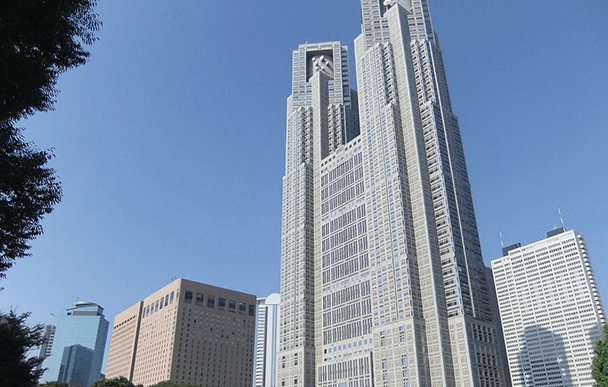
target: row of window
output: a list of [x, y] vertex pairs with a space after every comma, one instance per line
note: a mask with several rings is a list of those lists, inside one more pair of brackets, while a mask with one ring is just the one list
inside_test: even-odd
[[[208, 295], [205, 303], [205, 296], [201, 293], [196, 293], [195, 303], [199, 306], [205, 306], [212, 309], [216, 307], [216, 295]], [[226, 310], [226, 306], [228, 307], [228, 311], [235, 314], [237, 310], [237, 301], [233, 300], [228, 300], [222, 297], [217, 297], [217, 309], [222, 310]], [[255, 306], [251, 304], [247, 305], [246, 303], [238, 302], [238, 313], [244, 315], [255, 316]], [[185, 303], [192, 304], [194, 299], [194, 292], [186, 290], [184, 299]]]
[[[174, 290], [169, 294], [167, 294], [154, 302], [144, 307], [142, 315], [142, 319], [148, 316], [157, 311], [161, 310], [163, 307], [173, 303], [175, 294]], [[179, 288], [177, 291], [177, 298], [179, 298]]]
[[364, 217], [366, 214], [365, 203], [327, 223], [322, 226], [322, 236], [324, 237], [351, 224], [352, 223]]
[[368, 246], [367, 236], [364, 237], [356, 241], [354, 241], [332, 251], [328, 254], [323, 254], [323, 269], [331, 264], [337, 263], [345, 259], [355, 255], [361, 252], [362, 253], [367, 250]]
[[336, 306], [350, 301], [362, 297], [369, 295], [371, 291], [370, 282], [368, 279], [367, 281], [361, 282], [323, 297], [323, 310], [327, 309], [333, 306]]

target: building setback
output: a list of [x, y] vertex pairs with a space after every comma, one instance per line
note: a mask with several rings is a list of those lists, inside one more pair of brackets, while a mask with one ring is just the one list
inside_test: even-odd
[[115, 317], [114, 321], [106, 370], [106, 378], [111, 379], [122, 376], [132, 381], [135, 363], [143, 303], [141, 301], [122, 312]]
[[286, 168], [283, 183], [281, 270], [281, 311], [278, 378], [280, 386], [358, 387], [379, 386], [508, 386], [496, 316], [492, 314], [487, 267], [483, 263], [458, 121], [452, 111], [442, 57], [426, 0], [361, 0], [362, 33], [355, 41], [358, 93], [350, 88], [348, 49], [337, 42], [305, 44], [293, 52], [292, 93], [287, 102]]
[[[177, 279], [120, 314], [115, 319], [108, 361], [107, 378], [123, 376], [135, 384], [149, 386], [165, 380], [196, 386], [247, 387], [252, 386], [254, 336], [255, 332], [255, 296], [183, 279]], [[138, 330], [133, 329], [138, 324]]]
[[41, 379], [41, 383], [52, 381], [61, 381], [71, 385], [87, 387], [101, 377], [101, 371], [108, 331], [109, 322], [105, 318], [103, 314], [103, 308], [97, 304], [88, 302], [77, 302], [72, 306], [62, 311], [58, 319], [49, 356], [45, 358], [42, 366], [47, 368]]
[[503, 257], [492, 261], [492, 265], [511, 377], [513, 386], [594, 386], [591, 372], [591, 362], [594, 357], [595, 340], [603, 337], [602, 326], [606, 323], [605, 314], [583, 237], [573, 230], [567, 231], [561, 228], [546, 234], [547, 238], [525, 246], [517, 244], [503, 249]]
[[257, 325], [256, 352], [255, 379], [255, 387], [277, 387], [277, 362], [278, 340], [280, 295], [275, 293], [264, 298], [258, 298], [257, 303]]

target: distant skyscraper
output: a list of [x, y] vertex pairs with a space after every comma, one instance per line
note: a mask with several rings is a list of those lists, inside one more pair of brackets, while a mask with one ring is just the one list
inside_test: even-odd
[[106, 375], [108, 379], [123, 376], [136, 384], [147, 386], [168, 380], [195, 386], [240, 387], [251, 387], [253, 380], [253, 359], [255, 328], [255, 296], [183, 279], [177, 279], [148, 297], [141, 303], [137, 303], [115, 317]]
[[50, 381], [61, 381], [73, 385], [88, 387], [96, 380], [100, 378], [109, 324], [103, 314], [103, 308], [95, 303], [85, 302], [78, 302], [72, 306], [62, 311], [58, 319], [50, 356], [46, 358], [42, 366], [49, 369], [44, 373], [42, 378], [43, 382]]
[[[45, 359], [50, 356], [54, 339], [56, 328], [56, 326], [52, 325], [46, 325], [45, 330], [43, 336], [43, 343], [40, 348], [39, 353], [39, 358]], [[42, 368], [42, 363], [37, 366], [38, 369]]]
[[442, 57], [426, 0], [361, 0], [362, 32], [355, 42], [358, 93], [350, 88], [348, 50], [338, 42], [301, 45], [293, 54], [292, 93], [287, 102], [287, 143], [283, 198], [281, 270], [281, 311], [278, 378], [280, 386], [346, 386], [351, 387], [384, 386], [506, 386], [498, 329], [489, 302], [487, 270], [483, 262], [457, 117], [452, 112]]
[[561, 228], [548, 233], [548, 238], [522, 247], [518, 243], [503, 250], [504, 257], [491, 261], [504, 332], [504, 336], [513, 386], [593, 386], [591, 367], [596, 339], [603, 337], [602, 327], [606, 322], [605, 314], [583, 237], [574, 231]]
[[255, 381], [255, 387], [277, 387], [277, 360], [278, 340], [279, 316], [280, 294], [274, 293], [265, 298], [258, 298], [257, 303], [258, 308], [257, 313], [257, 331]]

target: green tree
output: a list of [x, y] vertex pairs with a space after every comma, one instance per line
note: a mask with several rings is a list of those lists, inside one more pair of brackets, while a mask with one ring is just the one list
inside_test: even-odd
[[83, 46], [91, 44], [97, 39], [94, 34], [101, 26], [93, 9], [98, 0], [2, 0], [0, 4], [0, 72], [0, 120], [16, 120], [30, 115], [37, 111], [52, 110], [57, 92], [55, 87], [59, 74], [85, 63], [90, 54]]
[[135, 386], [126, 378], [121, 376], [122, 377], [111, 379], [101, 379], [94, 382], [91, 387], [141, 387], [141, 385]]
[[47, 162], [53, 157], [52, 151], [41, 151], [34, 148], [33, 144], [24, 141], [20, 130], [9, 125], [0, 127], [0, 279], [6, 276], [5, 271], [13, 265], [15, 259], [31, 255], [27, 252], [30, 247], [28, 242], [43, 232], [40, 220], [53, 210], [53, 206], [60, 201], [62, 192], [60, 184], [55, 175], [54, 169], [46, 167]]
[[0, 384], [7, 386], [34, 387], [44, 370], [37, 369], [42, 360], [41, 358], [28, 356], [30, 350], [40, 346], [43, 340], [43, 325], [37, 325], [33, 327], [28, 327], [26, 323], [29, 313], [18, 315], [12, 310], [8, 314], [0, 313]]
[[164, 381], [160, 382], [149, 387], [195, 387], [188, 384], [179, 384], [175, 382], [169, 381]]
[[69, 385], [67, 383], [55, 381], [53, 382], [48, 382], [38, 386], [39, 387], [69, 387]]
[[593, 360], [592, 365], [592, 375], [596, 382], [596, 387], [608, 387], [608, 324], [603, 327], [605, 336], [604, 341], [600, 339], [596, 340], [596, 356]]
[[16, 122], [38, 111], [52, 110], [57, 93], [56, 84], [59, 74], [85, 63], [90, 54], [84, 47], [91, 44], [97, 39], [94, 34], [101, 25], [94, 10], [97, 0], [1, 0], [0, 5], [0, 280], [6, 276], [5, 271], [11, 267], [16, 259], [28, 256], [29, 242], [43, 232], [40, 221], [61, 200], [61, 189], [54, 170], [45, 166], [53, 155], [52, 150], [37, 150], [32, 142], [25, 142], [21, 129], [15, 127]]

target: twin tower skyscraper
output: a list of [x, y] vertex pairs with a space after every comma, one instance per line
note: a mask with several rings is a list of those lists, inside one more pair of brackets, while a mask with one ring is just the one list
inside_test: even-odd
[[500, 326], [494, 310], [491, 276], [483, 262], [457, 116], [452, 111], [441, 51], [433, 28], [427, 0], [361, 0], [362, 30], [355, 42], [358, 93], [350, 87], [348, 50], [338, 42], [301, 45], [293, 54], [292, 93], [287, 102], [286, 168], [283, 186], [281, 269], [281, 313], [278, 360], [278, 386], [312, 387], [427, 386], [507, 386]]

